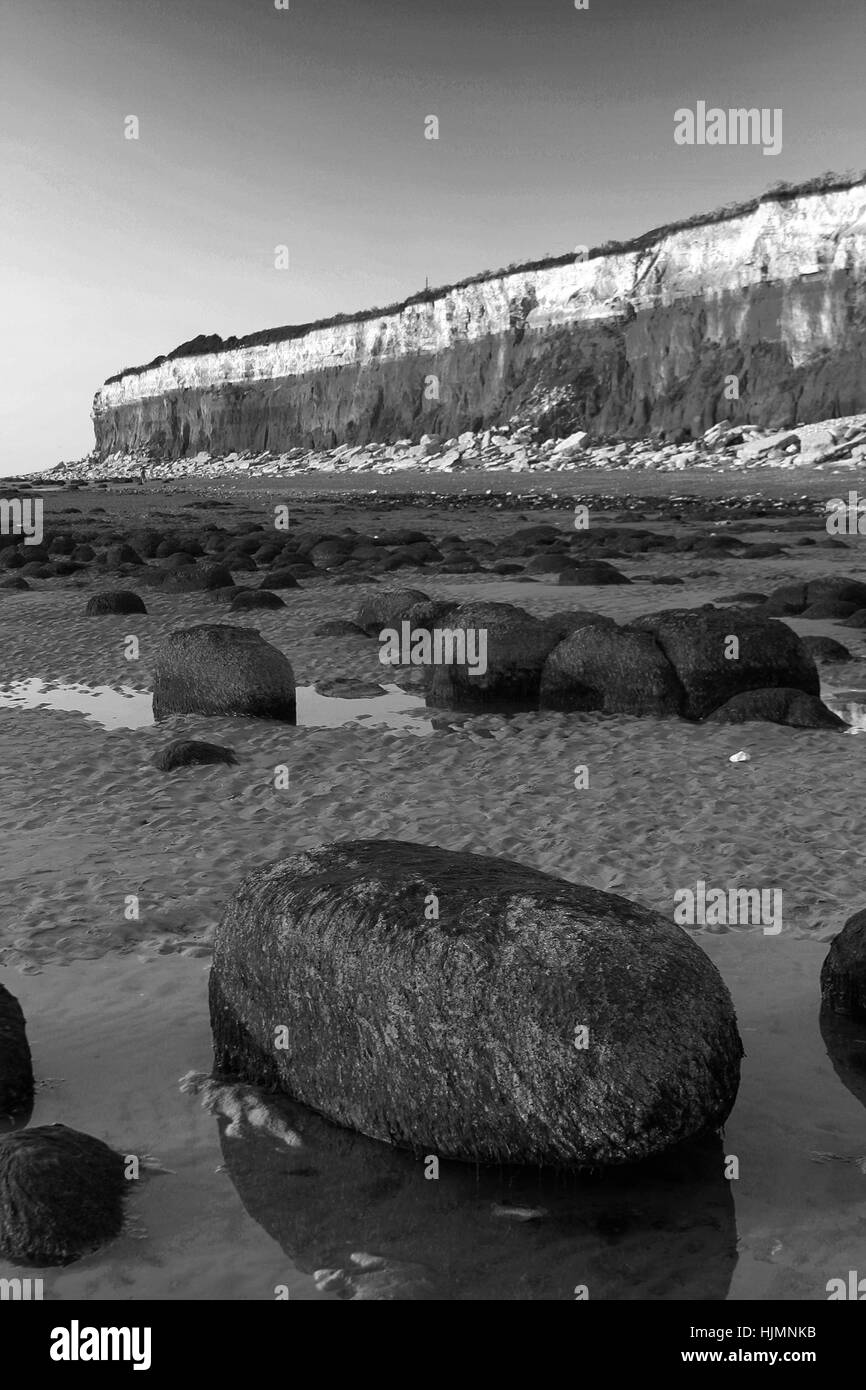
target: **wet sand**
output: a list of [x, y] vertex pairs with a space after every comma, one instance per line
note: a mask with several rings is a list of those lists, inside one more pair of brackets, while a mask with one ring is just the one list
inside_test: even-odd
[[[28, 680], [137, 690], [138, 725], [109, 728], [79, 712], [21, 707], [0, 710], [0, 754], [7, 769], [2, 810], [0, 978], [24, 1005], [38, 1080], [64, 1077], [40, 1089], [32, 1124], [61, 1119], [131, 1153], [150, 1152], [175, 1174], [150, 1177], [132, 1197], [130, 1235], [65, 1271], [45, 1271], [46, 1298], [272, 1298], [279, 1283], [295, 1298], [336, 1297], [318, 1292], [311, 1274], [317, 1243], [292, 1245], [281, 1226], [264, 1138], [220, 1139], [218, 1120], [177, 1089], [178, 1076], [211, 1065], [206, 989], [210, 942], [225, 900], [248, 869], [335, 838], [394, 837], [511, 857], [567, 879], [614, 891], [671, 916], [675, 890], [696, 885], [780, 887], [784, 896], [784, 930], [777, 938], [756, 927], [696, 931], [733, 993], [747, 1055], [740, 1094], [722, 1145], [740, 1164], [721, 1229], [697, 1225], [693, 1243], [708, 1267], [706, 1292], [684, 1292], [664, 1267], [652, 1286], [653, 1236], [641, 1226], [641, 1183], [609, 1197], [618, 1215], [585, 1237], [573, 1228], [580, 1201], [539, 1221], [495, 1224], [488, 1181], [473, 1196], [462, 1175], [444, 1186], [469, 1230], [493, 1222], [494, 1288], [473, 1267], [471, 1242], [418, 1225], [419, 1248], [393, 1225], [398, 1207], [372, 1203], [370, 1238], [444, 1276], [453, 1297], [570, 1297], [588, 1260], [607, 1297], [826, 1299], [826, 1280], [866, 1266], [866, 1179], [855, 1163], [813, 1160], [813, 1151], [850, 1157], [866, 1152], [863, 1106], [838, 1078], [818, 1029], [819, 969], [830, 939], [862, 901], [858, 843], [863, 736], [750, 724], [734, 727], [581, 715], [478, 716], [428, 731], [417, 714], [412, 729], [351, 722], [332, 727], [227, 719], [172, 719], [158, 729], [145, 719], [154, 650], [172, 628], [216, 620], [250, 625], [291, 658], [299, 685], [345, 676], [389, 684], [375, 640], [311, 636], [324, 618], [354, 617], [363, 589], [317, 577], [284, 594], [286, 609], [230, 616], [195, 593], [170, 596], [142, 588], [149, 615], [85, 619], [85, 599], [100, 588], [138, 586], [91, 573], [85, 588], [52, 579], [0, 598], [1, 687]], [[410, 570], [380, 577], [378, 587], [419, 587], [432, 596], [513, 601], [540, 615], [583, 606], [622, 620], [657, 608], [691, 606], [820, 574], [866, 578], [861, 541], [844, 550], [802, 549], [764, 560], [646, 553], [614, 562], [626, 575], [678, 573], [686, 583], [574, 589], [483, 574], [439, 575]], [[401, 506], [375, 518], [357, 503], [297, 500], [304, 525], [417, 526], [430, 534], [495, 535], [521, 524], [515, 513]], [[195, 525], [190, 493], [65, 493], [60, 502], [143, 521], [149, 507]], [[148, 762], [155, 750], [181, 734], [233, 746], [239, 764], [160, 774]], [[828, 689], [866, 689], [866, 636], [837, 623], [790, 620], [796, 631], [836, 636], [856, 659], [821, 671]], [[322, 1166], [311, 1202], [329, 1213], [328, 1261], [357, 1249], [339, 1170]], [[249, 518], [274, 503], [246, 489], [235, 504]], [[534, 506], [526, 519], [569, 527], [569, 514]], [[678, 1197], [654, 1207], [674, 1229]], [[140, 660], [124, 659], [124, 638], [139, 637]], [[232, 1143], [247, 1157], [217, 1174]], [[591, 771], [588, 789], [573, 788], [578, 763]], [[273, 785], [278, 765], [290, 768], [286, 791]], [[139, 920], [127, 920], [125, 899], [139, 897]], [[232, 1178], [250, 1199], [256, 1218], [245, 1210]], [[750, 762], [728, 761], [743, 748]]]

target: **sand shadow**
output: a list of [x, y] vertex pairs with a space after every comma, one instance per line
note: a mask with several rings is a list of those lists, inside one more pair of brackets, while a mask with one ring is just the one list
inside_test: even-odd
[[[299, 1270], [310, 1275], [322, 1269], [342, 1271], [324, 1285], [344, 1297], [464, 1300], [573, 1300], [580, 1285], [592, 1300], [725, 1300], [737, 1258], [735, 1215], [730, 1183], [725, 1180], [722, 1142], [716, 1134], [694, 1141], [655, 1161], [579, 1177], [526, 1168], [483, 1168], [451, 1162], [440, 1163], [438, 1180], [425, 1178], [425, 1160], [338, 1127], [287, 1098], [267, 1096], [268, 1112], [299, 1137], [302, 1147], [292, 1148], [265, 1132], [218, 1118], [224, 1162], [247, 1212], [278, 1243]], [[356, 1251], [382, 1257], [378, 1271], [366, 1274], [351, 1263]], [[541, 1209], [546, 1214], [529, 1220], [519, 1212]]]

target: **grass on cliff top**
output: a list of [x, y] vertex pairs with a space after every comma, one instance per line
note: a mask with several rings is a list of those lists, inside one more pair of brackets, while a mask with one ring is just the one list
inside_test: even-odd
[[[555, 256], [547, 255], [539, 259], [514, 263], [494, 271], [482, 271], [451, 284], [420, 291], [402, 301], [353, 313], [340, 314], [301, 325], [286, 325], [240, 337], [232, 336], [224, 340], [218, 335], [200, 335], [143, 365], [125, 368], [106, 379], [105, 385], [119, 381], [126, 375], [135, 374], [157, 367], [165, 361], [246, 347], [263, 346], [304, 336], [307, 332], [348, 322], [363, 322], [377, 317], [394, 315], [416, 304], [429, 304], [447, 295], [475, 284], [509, 275], [567, 265], [576, 259], [574, 251]], [[866, 172], [838, 174], [832, 170], [796, 184], [784, 181], [776, 182], [763, 194], [744, 201], [728, 203], [710, 212], [696, 214], [650, 230], [628, 241], [608, 241], [589, 250], [586, 259], [638, 252], [647, 249], [663, 237], [685, 229], [719, 223], [748, 215], [764, 202], [787, 202], [800, 197], [847, 189], [866, 182]]]

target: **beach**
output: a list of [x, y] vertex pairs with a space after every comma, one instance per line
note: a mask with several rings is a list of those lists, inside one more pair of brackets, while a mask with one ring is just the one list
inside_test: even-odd
[[[336, 1298], [318, 1287], [301, 1247], [292, 1259], [267, 1232], [267, 1196], [256, 1221], [245, 1211], [223, 1165], [216, 1119], [177, 1086], [183, 1072], [210, 1070], [206, 975], [217, 922], [241, 878], [259, 866], [342, 838], [398, 839], [509, 858], [567, 880], [618, 894], [672, 919], [675, 893], [685, 888], [769, 885], [783, 891], [782, 931], [770, 935], [759, 924], [694, 927], [693, 934], [732, 991], [746, 1054], [739, 1098], [724, 1133], [724, 1153], [739, 1160], [723, 1257], [709, 1241], [707, 1258], [730, 1262], [722, 1298], [826, 1299], [826, 1281], [862, 1264], [859, 1224], [866, 1180], [854, 1159], [864, 1151], [862, 1103], [839, 1080], [818, 1027], [820, 967], [829, 942], [860, 904], [858, 865], [859, 764], [866, 746], [858, 732], [552, 712], [444, 716], [424, 708], [410, 671], [402, 691], [370, 638], [312, 635], [324, 620], [353, 618], [369, 586], [322, 572], [283, 594], [285, 608], [227, 615], [203, 593], [165, 594], [90, 568], [85, 575], [33, 581], [31, 592], [3, 591], [0, 610], [2, 652], [3, 876], [6, 887], [0, 977], [24, 1007], [37, 1077], [36, 1124], [62, 1119], [127, 1153], [150, 1153], [172, 1172], [148, 1178], [130, 1200], [129, 1229], [117, 1243], [65, 1270], [44, 1270], [45, 1298], [272, 1298], [279, 1284], [294, 1298]], [[540, 618], [578, 606], [623, 622], [662, 608], [690, 608], [825, 575], [866, 579], [858, 537], [839, 549], [797, 545], [790, 507], [781, 524], [771, 508], [748, 532], [749, 542], [785, 540], [785, 553], [757, 559], [648, 552], [615, 560], [632, 584], [563, 589], [553, 575], [447, 574], [408, 569], [377, 576], [376, 589], [416, 587], [432, 598], [512, 603]], [[297, 726], [233, 716], [173, 716], [156, 727], [148, 710], [156, 650], [173, 629], [214, 621], [252, 626], [290, 659], [299, 690], [314, 689]], [[528, 522], [572, 529], [572, 507], [534, 496], [522, 513], [482, 495], [454, 510], [447, 497], [371, 507], [369, 496], [324, 491], [284, 498], [299, 526], [380, 534], [401, 527], [496, 540]], [[223, 484], [213, 488], [82, 489], [45, 494], [46, 526], [84, 524], [98, 506], [110, 531], [269, 521], [280, 490]], [[497, 1223], [485, 1190], [471, 1219], [490, 1221], [507, 1245], [495, 1293], [473, 1271], [470, 1249], [413, 1251], [417, 1259], [452, 1270], [451, 1297], [574, 1297], [563, 1270], [553, 1293], [518, 1292], [519, 1241], [544, 1244], [543, 1222]], [[866, 642], [860, 630], [792, 617], [794, 631], [843, 640], [852, 661], [821, 668], [822, 693], [866, 687]], [[238, 763], [161, 773], [149, 763], [157, 748], [182, 735], [232, 747]], [[609, 1239], [609, 1297], [677, 1297], [673, 1276], [659, 1269], [660, 1293], [617, 1256], [618, 1235]], [[315, 686], [337, 678], [390, 687], [392, 697], [346, 709], [315, 698]], [[148, 613], [87, 618], [86, 599], [109, 588], [133, 589], [144, 597]], [[628, 1198], [627, 1241], [641, 1245], [638, 1180]], [[683, 527], [641, 498], [643, 527]], [[776, 498], [789, 503], [807, 490], [790, 476], [777, 479]], [[692, 491], [683, 480], [652, 479], [658, 494]], [[382, 1212], [370, 1235], [395, 1240]], [[591, 525], [609, 526], [615, 513], [591, 510]], [[813, 512], [804, 512], [802, 534], [817, 538]], [[652, 584], [650, 578], [674, 575], [683, 584]], [[688, 529], [718, 530], [711, 516]], [[217, 513], [197, 504], [227, 502]]]

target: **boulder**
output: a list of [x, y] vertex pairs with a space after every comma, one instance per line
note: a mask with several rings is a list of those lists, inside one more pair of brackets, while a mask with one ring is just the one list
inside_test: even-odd
[[34, 1092], [34, 1081], [30, 1051], [27, 1039], [24, 1015], [18, 1000], [0, 983], [0, 1132], [10, 1122], [26, 1122], [32, 1109]]
[[142, 558], [134, 548], [125, 543], [119, 543], [108, 547], [105, 554], [105, 562], [110, 567], [116, 567], [123, 564], [140, 565], [144, 563]]
[[230, 570], [217, 562], [201, 561], [190, 565], [183, 566], [167, 574], [160, 587], [162, 593], [200, 592], [233, 585], [233, 580]]
[[277, 594], [269, 589], [240, 589], [231, 600], [229, 612], [243, 611], [255, 609], [272, 609], [285, 608], [286, 604]]
[[432, 666], [427, 693], [427, 705], [434, 707], [461, 710], [496, 710], [537, 709], [543, 663], [559, 639], [557, 632], [518, 607], [501, 603], [478, 601], [461, 605], [447, 616], [447, 631], [474, 630], [479, 651], [483, 633], [486, 641], [486, 671], [473, 675], [470, 665], [446, 664]]
[[85, 616], [92, 616], [116, 614], [147, 614], [147, 608], [139, 595], [131, 591], [109, 591], [94, 595], [88, 600], [85, 611]]
[[220, 624], [208, 624], [172, 632], [157, 653], [154, 673], [153, 710], [156, 721], [181, 712], [208, 715], [235, 714], [296, 722], [295, 678], [288, 659], [252, 629]]
[[238, 763], [233, 749], [204, 741], [179, 739], [171, 742], [152, 756], [151, 763], [159, 771], [170, 771], [195, 765], [225, 764], [232, 765]]
[[829, 663], [842, 663], [852, 660], [851, 652], [841, 643], [829, 636], [802, 636], [801, 641], [816, 662]]
[[[821, 689], [815, 662], [793, 630], [783, 623], [746, 609], [716, 609], [711, 605], [700, 609], [663, 611], [638, 618], [630, 626], [652, 632], [686, 692], [685, 717], [700, 720], [740, 692], [778, 687], [798, 689], [817, 697]], [[738, 639], [738, 656], [725, 656], [736, 649], [728, 643], [731, 636]]]
[[568, 555], [561, 550], [548, 548], [546, 551], [532, 556], [525, 565], [525, 574], [559, 574], [568, 564]]
[[546, 629], [555, 635], [556, 642], [560, 642], [572, 633], [580, 628], [588, 626], [597, 626], [611, 628], [618, 626], [613, 618], [587, 610], [574, 609], [561, 611], [539, 620]]
[[844, 1015], [866, 1021], [866, 909], [861, 909], [848, 919], [839, 933], [832, 941], [822, 967], [820, 979], [823, 1008], [832, 1013]]
[[23, 1130], [0, 1138], [0, 1255], [14, 1263], [32, 1266], [67, 1265], [119, 1235], [123, 1224], [123, 1200], [129, 1185], [124, 1176], [124, 1158], [101, 1141], [60, 1124]]
[[742, 1050], [730, 996], [713, 964], [688, 934], [671, 921], [618, 896], [566, 882], [514, 862], [404, 842], [368, 840], [333, 844], [256, 870], [240, 884], [217, 929], [209, 994], [217, 1071], [281, 1090], [340, 1125], [417, 1152], [483, 1163], [520, 1163], [569, 1167], [638, 1161], [724, 1123], [736, 1096]]
[[592, 586], [632, 583], [629, 579], [612, 565], [602, 559], [560, 568], [558, 580], [559, 585]]
[[345, 637], [352, 636], [365, 638], [369, 635], [357, 624], [348, 620], [338, 619], [332, 619], [317, 625], [313, 630], [313, 637]]
[[358, 610], [356, 617], [357, 624], [367, 633], [378, 637], [381, 630], [385, 628], [399, 628], [400, 624], [414, 605], [420, 602], [429, 602], [428, 594], [416, 589], [397, 589], [395, 590], [384, 590], [365, 596]]
[[800, 619], [814, 621], [841, 620], [852, 616], [858, 609], [859, 605], [854, 602], [830, 598], [823, 598], [809, 604], [799, 615]]
[[[295, 574], [289, 569], [283, 568], [270, 571], [263, 576], [259, 588], [265, 590], [275, 590], [296, 589], [301, 587]], [[306, 573], [307, 567], [304, 567]]]
[[[866, 582], [828, 575], [801, 583], [786, 584], [770, 593], [762, 610], [763, 614], [780, 616], [803, 614], [809, 617], [825, 616], [829, 617], [849, 615], [837, 608], [834, 612], [834, 606], [850, 604], [855, 606], [848, 613], [866, 605]], [[818, 611], [804, 614], [804, 610], [816, 608], [821, 605]]]
[[651, 633], [623, 628], [588, 625], [579, 628], [552, 650], [544, 665], [540, 691], [540, 708], [563, 711], [599, 710], [609, 714], [664, 717], [678, 715], [685, 704], [685, 694], [673, 668]]
[[739, 723], [755, 721], [771, 722], [805, 729], [844, 729], [848, 727], [844, 720], [830, 710], [817, 696], [808, 694], [801, 690], [776, 687], [742, 692], [734, 696], [707, 716], [707, 722], [724, 723]]

